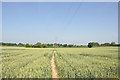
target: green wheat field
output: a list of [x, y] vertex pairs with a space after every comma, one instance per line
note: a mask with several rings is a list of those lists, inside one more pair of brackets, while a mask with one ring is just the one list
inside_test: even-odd
[[52, 78], [51, 59], [53, 51], [55, 51], [55, 55], [54, 53], [55, 58], [55, 62], [59, 77], [60, 78], [118, 78], [118, 47], [102, 47], [84, 48], [34, 48], [16, 47], [8, 47], [4, 46], [0, 48], [2, 48], [2, 52], [1, 56], [2, 60], [1, 66], [2, 64], [2, 78]]

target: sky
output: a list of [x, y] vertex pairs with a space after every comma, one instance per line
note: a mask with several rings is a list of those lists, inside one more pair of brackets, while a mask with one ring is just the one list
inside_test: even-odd
[[27, 43], [31, 43], [33, 44], [37, 42], [46, 43], [59, 43], [66, 44], [64, 43], [71, 44], [76, 44], [80, 45], [80, 44], [84, 45], [88, 43], [89, 42], [97, 42], [101, 43], [108, 42], [118, 42], [118, 3], [116, 2], [3, 2], [2, 5], [2, 41], [5, 42], [13, 42], [20, 43], [18, 42]]
[[0, 43], [2, 40], [2, 2], [0, 2]]

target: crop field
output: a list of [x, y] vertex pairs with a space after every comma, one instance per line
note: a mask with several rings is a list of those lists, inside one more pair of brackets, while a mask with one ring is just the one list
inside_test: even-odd
[[31, 49], [27, 48], [26, 50], [26, 48], [12, 47], [6, 47], [4, 48], [3, 46], [2, 55], [2, 77], [5, 78], [47, 78], [51, 77], [51, 66], [50, 62], [51, 56], [51, 49]]
[[2, 55], [1, 53], [2, 61], [2, 77], [5, 78], [51, 78], [52, 76], [51, 60], [53, 52], [54, 52], [54, 59], [59, 78], [117, 78], [118, 76], [118, 48], [116, 47], [105, 47], [87, 48], [55, 48], [57, 49], [51, 48], [33, 48], [15, 47], [7, 47], [3, 46], [2, 49]]
[[118, 76], [118, 71], [117, 73], [118, 69], [118, 48], [110, 47], [105, 48], [101, 47], [102, 48], [74, 48], [70, 49], [72, 48], [64, 49], [66, 48], [62, 49], [57, 49], [57, 54], [55, 55], [55, 59], [57, 67], [60, 77], [65, 78], [117, 78]]

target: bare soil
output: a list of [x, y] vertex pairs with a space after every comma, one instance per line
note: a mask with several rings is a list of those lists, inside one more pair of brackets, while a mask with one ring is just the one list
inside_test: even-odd
[[54, 57], [55, 51], [53, 51], [52, 56], [51, 62], [52, 72], [52, 76], [53, 80], [58, 80], [58, 72], [57, 71], [55, 62]]

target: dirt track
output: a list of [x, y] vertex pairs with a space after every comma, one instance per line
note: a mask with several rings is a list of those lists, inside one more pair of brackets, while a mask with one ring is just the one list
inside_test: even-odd
[[52, 76], [53, 80], [58, 80], [58, 72], [57, 71], [55, 62], [54, 57], [55, 51], [53, 51], [52, 56], [51, 62], [52, 72]]

